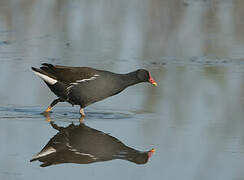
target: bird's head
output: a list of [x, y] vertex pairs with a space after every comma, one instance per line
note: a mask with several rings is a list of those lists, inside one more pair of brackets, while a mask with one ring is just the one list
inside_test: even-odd
[[137, 78], [142, 82], [148, 82], [155, 86], [157, 86], [157, 83], [156, 82], [152, 77], [150, 73], [149, 71], [148, 73], [148, 71], [144, 69], [140, 69], [136, 71]]

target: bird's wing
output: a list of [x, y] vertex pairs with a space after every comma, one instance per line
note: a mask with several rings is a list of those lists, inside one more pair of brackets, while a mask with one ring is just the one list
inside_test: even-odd
[[55, 66], [51, 64], [44, 63], [42, 67], [40, 69], [44, 71], [52, 76], [54, 76], [57, 80], [66, 84], [77, 83], [84, 82], [96, 79], [99, 75], [100, 76], [98, 71], [95, 69], [87, 67], [75, 67], [59, 66], [57, 65]]

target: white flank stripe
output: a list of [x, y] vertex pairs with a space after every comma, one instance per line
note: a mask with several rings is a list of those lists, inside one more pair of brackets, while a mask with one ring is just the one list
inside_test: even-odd
[[74, 152], [78, 152], [76, 151], [78, 150], [70, 148], [69, 150]]
[[121, 155], [125, 155], [129, 153], [125, 151], [124, 151], [120, 151], [119, 154]]
[[88, 79], [77, 80], [76, 82], [84, 82], [96, 79], [96, 77], [92, 76], [94, 77], [92, 77]]
[[87, 153], [82, 153], [80, 152], [76, 149], [70, 148], [69, 150], [75, 153], [75, 154], [88, 156], [94, 159], [96, 159], [95, 156], [92, 155]]
[[46, 82], [51, 85], [55, 84], [57, 81], [58, 80], [48, 77], [48, 76], [35, 71], [33, 71], [34, 73]]
[[126, 156], [127, 155], [122, 155], [116, 154], [118, 155], [112, 155], [113, 157], [118, 158], [125, 158]]
[[94, 159], [96, 159], [95, 156], [94, 156], [90, 154], [78, 152], [75, 152], [75, 154], [83, 155], [88, 156]]
[[86, 82], [89, 81], [97, 79], [95, 78], [101, 75], [96, 74], [90, 78], [86, 79], [76, 80], [76, 82], [70, 83], [69, 84], [71, 85], [66, 88], [67, 90], [67, 95], [71, 94], [70, 93], [71, 88], [75, 87], [74, 86], [79, 84], [80, 83]]
[[67, 89], [68, 90], [74, 86], [68, 86]]
[[66, 142], [66, 146], [70, 148], [73, 148], [67, 143]]

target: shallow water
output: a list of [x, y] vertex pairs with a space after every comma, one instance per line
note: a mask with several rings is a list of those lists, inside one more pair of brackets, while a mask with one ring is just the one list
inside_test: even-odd
[[[15, 0], [1, 0], [0, 5], [0, 140], [1, 145], [0, 162], [0, 179], [65, 179], [69, 178], [100, 179], [210, 179], [244, 179], [244, 68], [243, 11], [243, 1], [234, 1], [185, 0], [183, 1], [162, 0], [142, 1], [136, 0], [112, 1], [104, 0], [97, 2], [82, 0], [65, 1]], [[75, 164], [65, 164], [44, 168], [39, 167], [39, 162], [29, 162], [32, 156], [40, 150], [56, 132], [40, 113], [44, 110], [55, 97], [41, 80], [31, 72], [30, 66], [38, 67], [42, 62], [74, 66], [89, 66], [121, 73], [125, 73], [140, 68], [147, 68], [160, 86], [154, 88], [149, 84], [139, 84], [129, 88], [118, 95], [92, 105], [85, 109], [87, 116], [85, 120], [87, 125], [114, 136], [129, 146], [142, 151], [157, 148], [156, 152], [146, 165], [138, 165], [122, 160], [116, 160], [85, 165]], [[79, 108], [61, 102], [52, 110], [51, 119], [60, 126], [66, 126], [72, 122], [79, 124]]]

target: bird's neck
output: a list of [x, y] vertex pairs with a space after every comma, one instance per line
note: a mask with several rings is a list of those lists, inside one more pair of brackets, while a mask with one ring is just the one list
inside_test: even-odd
[[139, 80], [138, 79], [135, 71], [133, 72], [131, 72], [127, 74], [123, 74], [122, 77], [122, 84], [126, 87], [131, 86], [133, 85], [142, 82]]
[[145, 152], [141, 152], [136, 150], [129, 147], [128, 147], [123, 150], [119, 152], [115, 156], [117, 157], [115, 158], [127, 160], [133, 162], [137, 164], [142, 164], [146, 162], [147, 157], [147, 153]]

